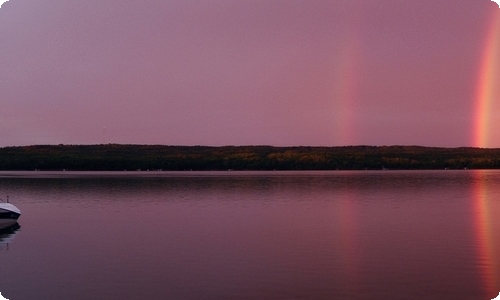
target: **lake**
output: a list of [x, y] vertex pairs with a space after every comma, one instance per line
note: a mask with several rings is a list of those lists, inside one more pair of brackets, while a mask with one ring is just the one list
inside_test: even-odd
[[23, 211], [17, 227], [0, 235], [0, 293], [9, 300], [98, 299], [433, 299], [492, 299], [500, 293], [500, 184], [500, 171], [387, 171], [235, 172], [0, 172], [0, 198], [6, 197]]

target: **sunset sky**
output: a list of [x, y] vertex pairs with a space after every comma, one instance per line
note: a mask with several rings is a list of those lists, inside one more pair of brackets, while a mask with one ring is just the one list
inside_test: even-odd
[[98, 144], [103, 143], [189, 145], [272, 145], [276, 146], [411, 145], [456, 147], [465, 146], [500, 147], [500, 10], [498, 4], [487, 0], [144, 0], [10, 0], [0, 7], [0, 146], [44, 144]]

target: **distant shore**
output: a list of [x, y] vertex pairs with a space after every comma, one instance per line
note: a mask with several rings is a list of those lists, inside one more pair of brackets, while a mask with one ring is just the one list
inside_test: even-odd
[[179, 171], [276, 170], [381, 170], [385, 169], [398, 170], [473, 169], [500, 169], [500, 149], [469, 148], [471, 147], [449, 148], [410, 146], [364, 146], [318, 147], [228, 146], [219, 147], [201, 146], [126, 145], [116, 144], [103, 144], [101, 145], [41, 145], [0, 148], [0, 170], [7, 171], [61, 171], [65, 170], [70, 171]]

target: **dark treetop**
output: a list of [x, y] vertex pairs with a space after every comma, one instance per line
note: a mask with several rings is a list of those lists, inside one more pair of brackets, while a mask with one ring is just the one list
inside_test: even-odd
[[487, 169], [500, 168], [500, 149], [466, 148], [443, 148], [412, 146], [380, 146], [310, 147], [235, 146], [214, 147], [204, 146], [123, 145], [113, 144], [103, 145], [43, 145], [0, 148], [0, 170], [110, 170], [242, 170], [338, 170], [413, 169]]

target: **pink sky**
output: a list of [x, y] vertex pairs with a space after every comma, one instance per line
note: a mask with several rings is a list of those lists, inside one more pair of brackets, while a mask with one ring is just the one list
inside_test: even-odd
[[[497, 4], [489, 0], [426, 0], [412, 1], [390, 0], [139, 0], [11, 0], [1, 6], [0, 17], [0, 146], [43, 144], [81, 144], [116, 143], [186, 145], [273, 145], [278, 146], [309, 145], [314, 146], [373, 145], [473, 146], [475, 98], [492, 15], [500, 10]], [[500, 136], [490, 138], [489, 147], [500, 147]], [[500, 105], [491, 105], [493, 119], [500, 114]]]

